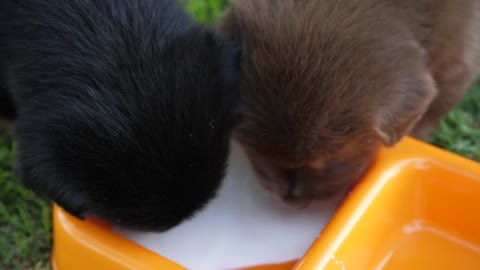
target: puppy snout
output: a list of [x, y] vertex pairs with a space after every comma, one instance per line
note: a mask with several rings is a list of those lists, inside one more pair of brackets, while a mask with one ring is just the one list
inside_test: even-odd
[[286, 169], [283, 174], [288, 188], [287, 192], [285, 195], [286, 198], [293, 198], [300, 197], [302, 193], [302, 183], [298, 181], [297, 176], [297, 171], [294, 169]]
[[310, 203], [312, 199], [306, 196], [305, 189], [305, 182], [298, 178], [298, 169], [288, 169], [283, 172], [284, 179], [287, 184], [287, 191], [283, 199], [288, 203], [295, 206], [302, 208], [307, 207]]

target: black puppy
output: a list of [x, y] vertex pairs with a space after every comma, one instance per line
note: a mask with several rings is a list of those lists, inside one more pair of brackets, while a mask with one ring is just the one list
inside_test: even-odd
[[15, 116], [15, 109], [11, 100], [11, 98], [6, 89], [0, 86], [0, 135], [9, 135], [12, 131], [12, 120]]
[[28, 187], [49, 197], [75, 216], [82, 218], [89, 216], [102, 218], [118, 225], [138, 229], [163, 231], [190, 217], [213, 197], [221, 182], [225, 169], [231, 131], [236, 122], [235, 105], [238, 98], [236, 89], [239, 54], [238, 48], [221, 37], [196, 25], [175, 0], [1, 0], [0, 5], [0, 85], [8, 89], [17, 108], [16, 133], [19, 146], [17, 168], [20, 177]]
[[15, 108], [12, 101], [10, 96], [5, 88], [0, 86], [0, 117], [5, 118], [8, 120], [12, 120], [15, 116]]

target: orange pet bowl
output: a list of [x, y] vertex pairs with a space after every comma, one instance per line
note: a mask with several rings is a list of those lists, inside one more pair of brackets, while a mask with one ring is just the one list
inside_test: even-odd
[[[396, 269], [400, 270], [431, 269], [480, 269], [480, 193], [480, 164], [407, 137], [395, 148], [381, 151], [375, 163], [361, 183], [357, 186], [307, 253], [296, 263], [258, 267], [253, 269], [278, 270], [311, 270], [315, 269], [344, 270]], [[180, 270], [185, 268], [142, 247], [112, 232], [108, 225], [92, 221], [79, 221], [55, 205], [54, 210], [54, 247], [52, 261], [55, 270], [108, 270], [137, 269], [141, 270], [158, 269]]]
[[338, 212], [320, 237], [294, 270], [320, 269], [333, 270], [342, 269], [368, 270], [372, 269], [399, 270], [421, 270], [430, 269], [441, 270], [480, 269], [480, 164], [414, 140], [407, 138], [394, 149], [382, 150], [375, 165]]

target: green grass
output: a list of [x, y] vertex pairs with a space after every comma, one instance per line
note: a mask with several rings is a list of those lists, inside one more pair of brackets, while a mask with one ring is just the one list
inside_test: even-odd
[[479, 160], [480, 162], [480, 79], [468, 93], [463, 103], [457, 107], [454, 111], [450, 112], [448, 115], [440, 125], [435, 134], [432, 142], [437, 145], [472, 159]]
[[43, 200], [35, 196], [32, 192], [21, 187], [12, 174], [12, 163], [14, 154], [13, 145], [10, 139], [4, 137], [0, 137], [0, 269], [4, 270], [25, 269], [49, 269], [49, 256], [51, 245], [51, 212], [50, 205]]
[[[51, 211], [50, 204], [37, 197], [31, 192], [22, 188], [12, 173], [12, 163], [14, 155], [14, 148], [11, 140], [0, 136], [0, 270], [30, 269], [41, 270], [50, 269], [49, 259], [51, 246]], [[434, 143], [452, 151], [473, 159], [480, 160], [480, 81], [471, 90], [462, 104], [448, 115], [439, 128], [434, 137]], [[210, 24], [220, 17], [226, 4], [227, 0], [184, 0], [188, 8], [202, 23]]]
[[195, 17], [199, 22], [206, 24], [211, 24], [217, 21], [222, 15], [224, 10], [228, 3], [228, 0], [182, 0], [186, 7]]

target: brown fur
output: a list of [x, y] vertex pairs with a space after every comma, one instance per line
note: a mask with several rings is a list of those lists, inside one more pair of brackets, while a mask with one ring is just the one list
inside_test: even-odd
[[473, 82], [480, 67], [480, 1], [473, 0], [261, 0], [233, 0], [222, 25], [223, 30], [242, 42], [244, 59], [243, 58], [246, 121], [237, 131], [236, 137], [246, 147], [253, 165], [262, 178], [264, 186], [290, 202], [300, 202], [323, 198], [345, 190], [356, 181], [371, 163], [380, 145], [393, 146], [407, 133], [426, 141], [441, 118], [461, 100], [469, 85]]

